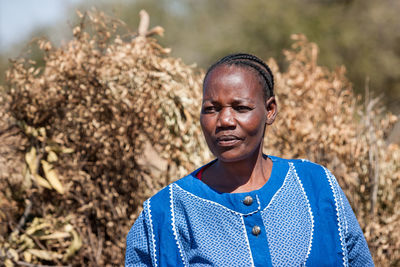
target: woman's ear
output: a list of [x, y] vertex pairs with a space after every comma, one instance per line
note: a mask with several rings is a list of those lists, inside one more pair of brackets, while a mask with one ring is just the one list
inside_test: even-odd
[[273, 96], [268, 99], [267, 99], [265, 103], [266, 111], [266, 124], [271, 125], [274, 121], [276, 117], [278, 109], [277, 108], [277, 104], [274, 96]]

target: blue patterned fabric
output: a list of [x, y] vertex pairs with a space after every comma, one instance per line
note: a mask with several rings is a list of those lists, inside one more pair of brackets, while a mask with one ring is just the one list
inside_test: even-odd
[[311, 250], [313, 229], [313, 217], [309, 202], [299, 178], [293, 166], [293, 163], [289, 163], [290, 167], [288, 174], [281, 189], [275, 194], [274, 199], [266, 209], [261, 212], [264, 224], [269, 226], [266, 228], [272, 263], [275, 266], [298, 266], [305, 262]]
[[[271, 175], [267, 183], [260, 189], [245, 193], [220, 193], [209, 187], [195, 177], [198, 170], [168, 186], [149, 199], [145, 201], [143, 210], [128, 234], [125, 266], [344, 266], [373, 266], [373, 262], [365, 239], [354, 214], [344, 194], [333, 175], [324, 167], [305, 160], [287, 160], [270, 156], [273, 162]], [[249, 196], [254, 200], [249, 206], [244, 203], [245, 196]], [[254, 227], [258, 228], [262, 231], [254, 232]]]

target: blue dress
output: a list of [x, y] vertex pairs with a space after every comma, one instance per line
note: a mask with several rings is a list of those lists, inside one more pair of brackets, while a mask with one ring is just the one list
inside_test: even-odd
[[273, 162], [271, 175], [267, 183], [260, 189], [245, 193], [221, 193], [214, 190], [195, 177], [200, 169], [171, 184], [143, 203], [145, 207], [128, 234], [125, 266], [304, 266], [373, 266], [373, 261], [363, 234], [349, 203], [334, 177], [326, 168], [305, 160], [290, 160], [269, 156]]

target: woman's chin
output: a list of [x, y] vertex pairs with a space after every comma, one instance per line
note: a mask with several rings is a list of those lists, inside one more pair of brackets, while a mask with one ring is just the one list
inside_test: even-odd
[[235, 150], [237, 149], [231, 149], [233, 150], [222, 151], [224, 152], [220, 153], [217, 155], [216, 156], [220, 161], [228, 163], [233, 162], [237, 162], [245, 159], [250, 155], [247, 155], [241, 151]]
[[247, 147], [243, 145], [226, 148], [219, 147], [212, 151], [214, 155], [215, 156], [222, 162], [230, 163], [235, 162], [237, 162], [245, 160], [253, 160], [259, 156], [260, 152], [262, 156], [262, 151], [261, 149], [262, 143], [259, 144], [251, 147], [253, 149], [249, 149], [249, 145]]

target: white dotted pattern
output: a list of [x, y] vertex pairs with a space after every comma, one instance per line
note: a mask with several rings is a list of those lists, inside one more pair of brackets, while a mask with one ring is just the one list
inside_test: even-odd
[[146, 225], [144, 219], [144, 213], [142, 212], [136, 221], [134, 225], [128, 234], [127, 239], [127, 247], [125, 259], [125, 266], [129, 267], [138, 266], [152, 266], [152, 260], [148, 251], [148, 241], [146, 233]]
[[180, 247], [181, 255], [186, 266], [200, 265], [225, 266], [253, 266], [251, 254], [247, 242], [247, 235], [243, 223], [242, 216], [214, 202], [205, 200], [197, 197], [184, 190], [175, 184], [170, 186], [171, 206], [173, 217], [172, 225], [178, 246]]
[[262, 216], [266, 230], [271, 257], [273, 266], [304, 266], [311, 250], [314, 224], [311, 208], [303, 187], [294, 167], [293, 163], [289, 163], [290, 167], [289, 171], [282, 186], [273, 197], [266, 209], [262, 211]]

